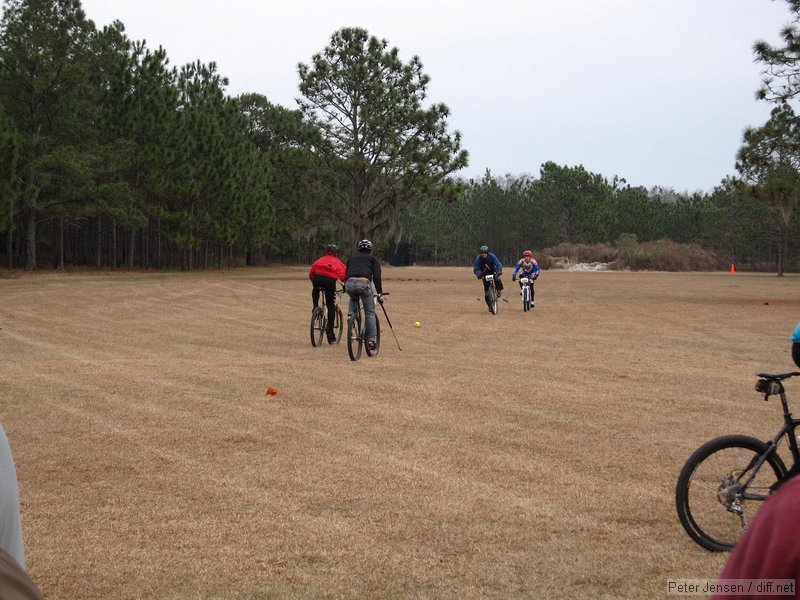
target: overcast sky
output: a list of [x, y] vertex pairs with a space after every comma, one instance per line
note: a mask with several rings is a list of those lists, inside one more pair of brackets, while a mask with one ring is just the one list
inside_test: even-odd
[[197, 60], [217, 63], [218, 71], [229, 79], [228, 94], [261, 93], [272, 102], [295, 110], [298, 93], [297, 65], [328, 46], [332, 33], [344, 26], [358, 26], [398, 48], [404, 63], [417, 54], [430, 78], [429, 102], [443, 102], [451, 108], [450, 129], [461, 131], [463, 146], [470, 154], [470, 165], [458, 175], [479, 178], [489, 169], [494, 176], [536, 174], [546, 160], [567, 166], [581, 165], [610, 179], [617, 174], [632, 185], [673, 187], [678, 191], [708, 191], [735, 172], [734, 161], [744, 127], [762, 125], [769, 117], [770, 105], [754, 100], [762, 68], [753, 61], [752, 44], [759, 38], [778, 44], [780, 30], [791, 18], [784, 0], [466, 0], [289, 0], [82, 0], [83, 8], [99, 29], [117, 19], [124, 24], [129, 37], [166, 50], [172, 64], [178, 66]]

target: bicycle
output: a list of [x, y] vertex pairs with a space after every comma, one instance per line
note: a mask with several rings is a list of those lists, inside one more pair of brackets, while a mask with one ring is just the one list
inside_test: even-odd
[[[375, 344], [375, 348], [370, 348], [366, 338], [366, 317], [360, 295], [356, 297], [358, 307], [356, 313], [348, 315], [347, 341], [348, 353], [351, 360], [356, 361], [360, 359], [362, 353], [362, 349], [366, 347], [367, 356], [373, 357], [378, 355], [380, 348], [380, 322], [376, 311], [375, 316], [375, 325], [376, 329]], [[382, 297], [389, 294], [383, 293]], [[377, 294], [373, 296], [377, 299]]]
[[[765, 401], [775, 394], [780, 397], [784, 423], [776, 435], [767, 442], [745, 435], [727, 435], [710, 440], [698, 448], [689, 458], [680, 472], [676, 487], [676, 507], [681, 524], [692, 539], [705, 549], [719, 552], [730, 551], [741, 537], [756, 510], [778, 484], [800, 469], [800, 456], [795, 430], [800, 424], [800, 419], [794, 419], [788, 408], [783, 380], [800, 375], [800, 371], [779, 374], [757, 373], [756, 391], [763, 393]], [[787, 468], [777, 449], [785, 437], [793, 463], [791, 471]]]
[[533, 280], [527, 277], [521, 277], [519, 281], [521, 285], [521, 293], [523, 305], [523, 311], [527, 312], [533, 308], [532, 296], [532, 292]]
[[[313, 307], [310, 324], [310, 336], [312, 346], [317, 347], [322, 345], [323, 338], [326, 337], [328, 321], [328, 312], [324, 288], [318, 287], [320, 291], [321, 306]], [[335, 299], [335, 305], [333, 329], [335, 336], [335, 340], [328, 340], [329, 344], [337, 344], [340, 342], [343, 329], [343, 317], [341, 309], [339, 305], [342, 297], [343, 287], [336, 290]]]
[[488, 288], [485, 293], [486, 301], [490, 311], [494, 315], [498, 314], [497, 291], [493, 274], [487, 274], [482, 277], [488, 284]]

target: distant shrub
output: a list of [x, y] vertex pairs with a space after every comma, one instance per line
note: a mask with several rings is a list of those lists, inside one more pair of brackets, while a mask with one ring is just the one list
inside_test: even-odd
[[705, 271], [724, 270], [726, 266], [726, 259], [712, 250], [705, 249], [695, 244], [681, 244], [666, 240], [639, 243], [633, 234], [622, 234], [615, 246], [605, 243], [592, 245], [563, 243], [543, 250], [536, 257], [543, 269], [571, 266], [571, 264], [588, 263], [607, 263], [609, 269], [618, 270], [692, 271]]
[[541, 254], [550, 257], [551, 261], [558, 258], [566, 258], [573, 263], [609, 263], [616, 259], [618, 252], [611, 244], [606, 243], [589, 245], [587, 244], [575, 244], [563, 243], [556, 246], [544, 249]]
[[705, 249], [695, 244], [681, 244], [668, 240], [657, 240], [659, 241], [639, 243], [633, 252], [621, 253], [609, 268], [620, 270], [626, 269], [637, 270], [678, 271], [711, 271], [724, 269], [726, 260], [713, 250]]

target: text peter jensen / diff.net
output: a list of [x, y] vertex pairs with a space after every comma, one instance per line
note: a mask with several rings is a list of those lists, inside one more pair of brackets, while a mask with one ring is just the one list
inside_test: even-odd
[[667, 581], [667, 593], [671, 595], [699, 595], [722, 594], [755, 594], [767, 596], [795, 596], [796, 583], [794, 579], [721, 579], [717, 580], [707, 579], [672, 579]]

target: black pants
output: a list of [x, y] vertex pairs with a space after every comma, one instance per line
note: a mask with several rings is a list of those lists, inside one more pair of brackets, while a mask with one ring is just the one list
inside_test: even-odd
[[335, 305], [336, 279], [322, 275], [315, 274], [312, 279], [313, 288], [312, 291], [312, 300], [315, 307], [319, 305], [320, 290], [324, 291], [328, 314], [327, 331], [328, 335], [333, 335], [335, 315]]
[[[495, 273], [494, 278], [495, 287], [498, 293], [504, 289], [502, 281], [499, 274]], [[489, 284], [484, 277], [482, 278], [487, 306], [489, 303]]]

